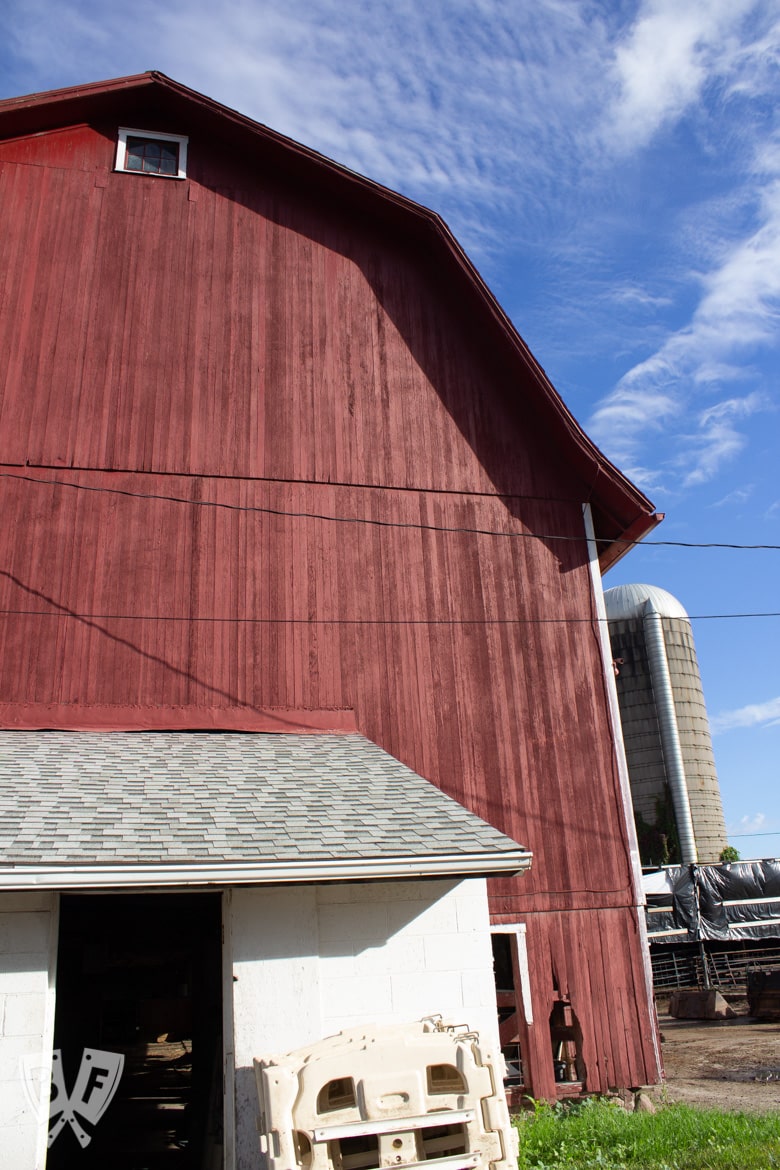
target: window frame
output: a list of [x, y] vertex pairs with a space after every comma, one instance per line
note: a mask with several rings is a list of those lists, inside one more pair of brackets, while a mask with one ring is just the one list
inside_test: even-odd
[[[150, 177], [179, 180], [186, 178], [188, 143], [188, 136], [156, 131], [125, 127], [119, 127], [118, 132], [115, 171], [123, 173]], [[176, 174], [164, 174], [156, 172], [133, 170], [127, 167], [127, 137], [136, 137], [177, 144], [178, 150], [178, 169]]]

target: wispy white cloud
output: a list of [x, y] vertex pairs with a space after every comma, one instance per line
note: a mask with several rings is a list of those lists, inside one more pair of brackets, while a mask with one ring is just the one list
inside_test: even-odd
[[737, 728], [768, 727], [780, 724], [780, 696], [761, 703], [748, 705], [734, 710], [724, 712], [710, 719], [712, 734], [720, 734]]
[[738, 839], [745, 837], [762, 837], [769, 838], [775, 836], [780, 837], [780, 819], [776, 816], [768, 816], [762, 812], [752, 814], [745, 814], [727, 826], [727, 835], [734, 838], [737, 842], [743, 859], [762, 855], [765, 849], [773, 849], [777, 848], [770, 843], [766, 845], [750, 845]]
[[701, 412], [698, 418], [698, 429], [696, 433], [682, 437], [680, 441], [685, 449], [678, 462], [683, 470], [683, 487], [690, 487], [704, 483], [714, 478], [723, 465], [734, 459], [745, 448], [747, 437], [736, 427], [736, 420], [748, 418], [759, 410], [766, 409], [768, 404], [763, 394], [754, 392], [743, 398], [732, 398], [719, 402]]
[[763, 15], [763, 19], [756, 29], [753, 37], [740, 46], [733, 58], [734, 72], [729, 81], [726, 92], [728, 97], [737, 96], [752, 98], [771, 92], [776, 86], [777, 72], [780, 61], [780, 24], [776, 1], [768, 0], [764, 4], [756, 4], [756, 9]]
[[728, 830], [737, 834], [746, 833], [758, 832], [764, 828], [767, 824], [767, 816], [762, 812], [750, 815], [743, 815], [737, 823], [736, 827]]
[[674, 418], [682, 423], [677, 433], [691, 442], [684, 458], [668, 460], [680, 469], [684, 486], [689, 487], [713, 478], [722, 464], [737, 455], [745, 440], [735, 423], [768, 406], [768, 398], [755, 392], [741, 397], [731, 397], [703, 410], [695, 407], [698, 398], [728, 383], [746, 378], [744, 355], [757, 347], [778, 345], [780, 334], [780, 178], [772, 174], [760, 190], [760, 223], [747, 237], [727, 248], [719, 264], [697, 281], [703, 292], [689, 323], [668, 336], [655, 352], [628, 371], [612, 392], [599, 403], [588, 424], [595, 437], [618, 460], [635, 463], [649, 436]]
[[629, 283], [621, 283], [610, 288], [606, 294], [611, 301], [621, 304], [643, 308], [655, 309], [667, 306], [672, 303], [671, 297], [657, 292], [653, 292], [639, 284]]
[[16, 56], [41, 78], [40, 88], [82, 82], [88, 78], [157, 68], [358, 170], [434, 206], [477, 243], [488, 242], [492, 231], [486, 209], [515, 215], [516, 230], [534, 234], [526, 221], [544, 209], [544, 193], [561, 181], [561, 164], [572, 174], [589, 155], [581, 135], [598, 94], [609, 37], [607, 25], [585, 0], [546, 0], [509, 10], [503, 0], [450, 0], [423, 5], [416, 0], [396, 0], [389, 6], [358, 0], [226, 0], [216, 8], [206, 0], [141, 1], [132, 6], [98, 7], [94, 0], [7, 0], [8, 26], [13, 32]]
[[780, 179], [773, 174], [759, 191], [759, 226], [745, 238], [727, 249], [721, 263], [701, 278], [703, 294], [689, 325], [671, 335], [659, 351], [628, 372], [623, 381], [634, 384], [670, 379], [685, 373], [701, 383], [722, 378], [715, 363], [721, 363], [720, 370], [727, 369], [728, 360], [737, 352], [756, 345], [775, 341], [780, 320]]
[[732, 505], [741, 505], [747, 502], [751, 497], [755, 489], [755, 484], [747, 484], [732, 490], [720, 499], [710, 504], [709, 507], [714, 508], [726, 507]]
[[773, 116], [767, 117], [780, 70], [780, 14], [773, 0], [704, 0], [692, 6], [674, 0], [642, 0], [634, 22], [619, 33], [614, 47], [611, 100], [605, 115], [603, 139], [614, 150], [636, 154], [663, 130], [689, 118], [688, 133], [696, 126], [704, 149], [719, 152], [723, 144], [708, 139], [714, 128], [732, 135], [733, 150], [742, 162], [742, 182], [680, 212], [678, 254], [689, 266], [668, 274], [666, 287], [645, 281], [634, 299], [630, 282], [617, 287], [615, 300], [633, 308], [657, 298], [653, 320], [674, 319], [667, 301], [694, 301], [685, 323], [675, 322], [650, 353], [630, 368], [594, 409], [587, 427], [607, 453], [644, 483], [665, 481], [674, 488], [691, 488], [709, 481], [746, 449], [749, 416], [769, 406], [768, 394], [749, 393], [750, 384], [761, 385], [753, 355], [780, 343], [780, 139]]
[[672, 391], [657, 387], [634, 386], [629, 379], [625, 379], [600, 405], [591, 418], [588, 429], [595, 439], [605, 447], [612, 458], [622, 464], [635, 464], [639, 437], [661, 432], [670, 421], [681, 415], [683, 407]]
[[645, 0], [634, 23], [617, 45], [614, 56], [614, 98], [605, 127], [607, 137], [615, 146], [633, 151], [642, 146], [663, 126], [679, 119], [689, 106], [698, 100], [705, 86], [714, 80], [730, 77], [758, 53], [758, 44], [750, 52], [737, 34], [745, 17], [762, 5], [753, 0], [699, 0], [694, 4], [683, 4], [676, 0]]

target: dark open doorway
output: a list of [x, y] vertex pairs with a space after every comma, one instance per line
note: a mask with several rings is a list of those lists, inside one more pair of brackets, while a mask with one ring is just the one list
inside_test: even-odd
[[520, 1043], [520, 1031], [521, 991], [516, 977], [518, 964], [516, 937], [509, 932], [495, 932], [491, 935], [501, 1051], [506, 1063], [505, 1089], [509, 1103], [515, 1105], [521, 1101], [526, 1091], [524, 1068]]
[[[106, 1170], [220, 1170], [222, 1164], [221, 898], [218, 894], [62, 896], [60, 914], [54, 1048], [60, 1051], [64, 1086], [70, 1095], [79, 1084], [87, 1108], [81, 1113], [75, 1100], [75, 1125], [66, 1120], [50, 1147], [46, 1170]], [[115, 1078], [120, 1055], [125, 1059], [112, 1099], [95, 1123], [94, 1119]], [[85, 1048], [116, 1055], [102, 1058], [85, 1053]]]

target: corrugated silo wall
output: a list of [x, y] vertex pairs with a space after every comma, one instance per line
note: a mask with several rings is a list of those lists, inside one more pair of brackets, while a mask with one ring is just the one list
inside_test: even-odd
[[727, 845], [725, 824], [708, 720], [691, 625], [688, 620], [677, 618], [663, 618], [664, 637], [671, 679], [695, 836], [699, 860], [703, 862], [718, 862], [721, 850]]
[[[664, 638], [674, 698], [676, 717], [686, 776], [693, 825], [699, 860], [703, 862], [717, 861], [727, 841], [721, 799], [700, 675], [690, 622], [684, 619], [663, 617]], [[613, 657], [623, 660], [616, 680], [634, 808], [649, 825], [657, 822], [657, 801], [665, 799], [666, 775], [662, 744], [645, 642], [643, 619], [637, 618], [609, 622]]]
[[664, 798], [666, 779], [660, 730], [656, 713], [643, 627], [641, 619], [609, 621], [609, 626], [613, 658], [623, 660], [618, 668], [617, 689], [634, 808], [648, 824], [656, 824], [656, 801]]

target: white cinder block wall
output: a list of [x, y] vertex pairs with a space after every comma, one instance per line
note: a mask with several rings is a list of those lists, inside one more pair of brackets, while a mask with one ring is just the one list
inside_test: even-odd
[[412, 1021], [434, 1013], [477, 1030], [495, 1047], [498, 1043], [493, 965], [485, 879], [337, 884], [318, 887], [234, 889], [227, 902], [232, 955], [237, 1130], [237, 1170], [257, 1170], [259, 1164], [253, 1058], [283, 1053], [347, 1028], [368, 1023], [387, 1024]]
[[54, 1012], [54, 980], [56, 965], [56, 933], [58, 918], [58, 898], [55, 893], [0, 894], [0, 1166], [15, 1170], [40, 1170], [45, 1161]]

